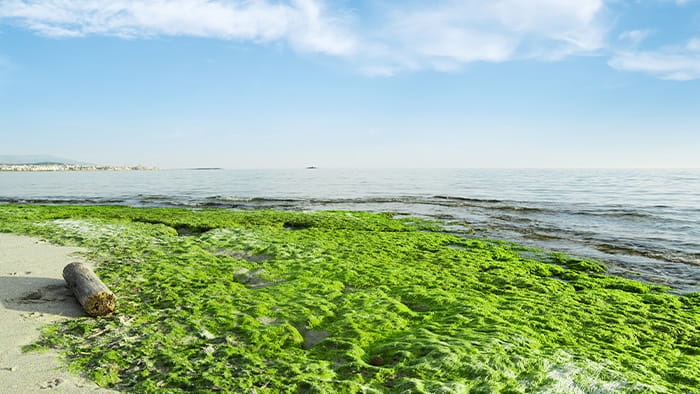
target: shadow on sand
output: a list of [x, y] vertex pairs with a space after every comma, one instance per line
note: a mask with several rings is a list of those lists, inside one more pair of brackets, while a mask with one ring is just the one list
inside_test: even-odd
[[59, 279], [21, 276], [0, 276], [0, 302], [5, 309], [56, 315], [66, 317], [78, 317], [85, 316], [84, 311], [64, 281]]

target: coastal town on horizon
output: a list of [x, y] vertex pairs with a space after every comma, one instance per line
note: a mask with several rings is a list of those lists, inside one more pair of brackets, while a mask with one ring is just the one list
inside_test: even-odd
[[46, 172], [69, 171], [149, 171], [156, 170], [159, 168], [153, 167], [148, 167], [139, 165], [135, 166], [112, 166], [90, 165], [51, 163], [48, 164], [0, 164], [0, 171], [9, 172]]
[[159, 170], [155, 167], [139, 165], [129, 166], [97, 165], [99, 164], [80, 162], [53, 156], [41, 155], [0, 155], [0, 171], [7, 172], [46, 172], [69, 171], [142, 171]]

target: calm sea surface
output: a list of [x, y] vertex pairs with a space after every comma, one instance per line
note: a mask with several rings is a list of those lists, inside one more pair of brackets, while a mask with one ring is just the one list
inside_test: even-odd
[[500, 169], [434, 170], [301, 170], [170, 170], [147, 172], [108, 172], [0, 173], [0, 203], [58, 203], [125, 204], [135, 206], [173, 206], [242, 209], [326, 210], [331, 209], [398, 212], [413, 216], [465, 222], [478, 231], [475, 235], [518, 242], [537, 247], [602, 260], [614, 274], [672, 286], [682, 292], [700, 291], [700, 169], [676, 170], [507, 170]]

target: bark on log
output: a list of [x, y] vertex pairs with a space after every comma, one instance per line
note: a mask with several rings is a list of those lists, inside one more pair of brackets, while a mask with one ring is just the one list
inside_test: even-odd
[[114, 311], [116, 297], [88, 266], [82, 263], [71, 263], [66, 266], [63, 271], [63, 276], [67, 283], [86, 312], [92, 316], [102, 316], [110, 314]]

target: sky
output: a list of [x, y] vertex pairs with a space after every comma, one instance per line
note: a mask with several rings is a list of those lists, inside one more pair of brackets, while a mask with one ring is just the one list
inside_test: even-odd
[[313, 165], [324, 168], [657, 168], [700, 167], [700, 0], [359, 0], [150, 0], [0, 0], [0, 155], [51, 155], [106, 165], [145, 165], [162, 167], [297, 168]]

